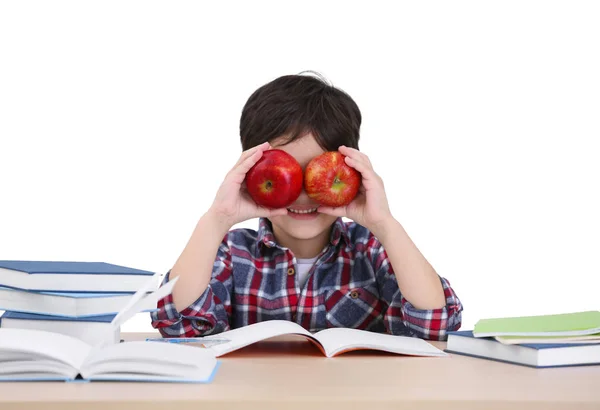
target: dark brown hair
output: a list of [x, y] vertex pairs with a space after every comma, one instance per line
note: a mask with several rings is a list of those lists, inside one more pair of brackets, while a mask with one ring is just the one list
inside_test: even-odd
[[324, 79], [300, 73], [299, 75], [288, 75], [282, 76], [258, 88], [249, 98], [243, 108], [240, 121], [240, 134], [243, 151], [262, 143], [285, 136], [284, 144], [289, 143], [311, 132], [320, 146], [327, 151], [336, 151], [341, 144], [358, 149], [359, 133], [362, 118], [358, 106], [347, 93], [327, 83]]

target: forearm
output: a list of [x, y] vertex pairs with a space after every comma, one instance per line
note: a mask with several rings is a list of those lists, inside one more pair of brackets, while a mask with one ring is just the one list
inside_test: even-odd
[[179, 312], [192, 304], [206, 289], [211, 279], [214, 261], [220, 244], [230, 227], [222, 222], [209, 211], [200, 218], [186, 246], [171, 270], [169, 278], [179, 277], [178, 282], [175, 286], [172, 293], [175, 306]]
[[436, 309], [444, 307], [446, 303], [443, 288], [438, 275], [410, 238], [398, 220], [392, 219], [376, 232], [373, 232], [382, 244], [387, 254], [397, 279], [399, 289], [404, 297], [417, 309]]

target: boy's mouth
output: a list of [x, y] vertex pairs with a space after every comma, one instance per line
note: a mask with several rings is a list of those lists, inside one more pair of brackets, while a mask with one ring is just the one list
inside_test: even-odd
[[288, 217], [296, 220], [305, 221], [314, 220], [319, 217], [320, 213], [317, 211], [318, 207], [314, 207], [310, 208], [304, 206], [302, 207], [287, 208], [288, 212]]
[[296, 214], [307, 214], [316, 213], [318, 208], [316, 207], [312, 208], [306, 209], [299, 209], [287, 208], [288, 212], [290, 212]]

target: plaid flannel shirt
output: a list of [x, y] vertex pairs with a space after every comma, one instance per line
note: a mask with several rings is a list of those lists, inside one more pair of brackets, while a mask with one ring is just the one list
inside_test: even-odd
[[[292, 252], [276, 243], [269, 220], [260, 218], [258, 232], [248, 229], [236, 229], [229, 231], [219, 247], [213, 267], [212, 278], [207, 288], [192, 305], [178, 312], [170, 294], [158, 302], [158, 310], [151, 313], [152, 325], [166, 337], [193, 337], [217, 333], [258, 322], [277, 319], [293, 321], [313, 332], [332, 327], [347, 327], [434, 340], [446, 340], [447, 332], [460, 328], [462, 305], [446, 278], [440, 277], [447, 304], [439, 309], [427, 310], [417, 309], [401, 294], [391, 265], [383, 246], [373, 234], [361, 225], [338, 218], [333, 225], [329, 243], [318, 257], [303, 288], [299, 286], [296, 273], [296, 260]], [[163, 282], [169, 280], [169, 271]]]

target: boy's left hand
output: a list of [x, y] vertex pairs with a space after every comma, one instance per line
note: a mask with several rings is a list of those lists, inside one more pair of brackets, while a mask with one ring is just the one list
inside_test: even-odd
[[357, 195], [351, 203], [346, 206], [333, 208], [331, 207], [319, 206], [318, 211], [325, 214], [341, 217], [343, 216], [351, 219], [368, 229], [376, 235], [380, 232], [393, 217], [389, 208], [383, 181], [380, 176], [376, 174], [368, 157], [363, 153], [353, 148], [344, 146], [340, 146], [338, 150], [341, 154], [345, 156], [345, 162], [351, 167], [357, 170], [362, 176], [362, 182]]

